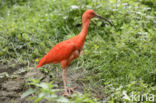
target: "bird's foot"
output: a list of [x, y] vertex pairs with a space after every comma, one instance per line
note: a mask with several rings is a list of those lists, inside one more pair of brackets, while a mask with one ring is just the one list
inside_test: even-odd
[[70, 94], [74, 92], [74, 88], [69, 88], [68, 86], [67, 91], [69, 94]]
[[73, 87], [74, 88], [67, 87], [67, 91], [69, 94], [73, 93], [75, 88], [77, 88], [77, 86]]
[[77, 88], [77, 86], [76, 86], [73, 88], [67, 87], [63, 95], [67, 97], [70, 97], [72, 93], [73, 93], [75, 88]]
[[63, 95], [63, 96], [68, 97], [70, 97], [72, 95], [66, 91], [65, 91]]

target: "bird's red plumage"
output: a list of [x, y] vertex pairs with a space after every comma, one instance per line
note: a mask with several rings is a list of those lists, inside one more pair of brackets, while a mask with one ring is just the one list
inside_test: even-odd
[[46, 64], [53, 63], [53, 64], [60, 63], [61, 63], [63, 69], [65, 69], [70, 63], [70, 62], [78, 57], [79, 57], [81, 51], [83, 47], [85, 39], [87, 34], [90, 21], [91, 18], [95, 16], [95, 14], [93, 10], [88, 10], [83, 14], [82, 18], [82, 22], [83, 26], [81, 32], [76, 36], [72, 38], [59, 43], [54, 46], [40, 61], [37, 67], [38, 68]]
[[55, 63], [53, 64], [59, 63], [61, 64], [63, 71], [62, 76], [64, 87], [64, 95], [65, 95], [69, 96], [71, 92], [69, 91], [72, 91], [73, 93], [74, 89], [72, 88], [68, 88], [67, 85], [68, 81], [67, 83], [67, 77], [66, 75], [67, 69], [65, 69], [70, 63], [73, 60], [79, 57], [81, 51], [83, 47], [84, 43], [88, 30], [89, 25], [91, 18], [95, 17], [102, 18], [102, 17], [98, 15], [92, 10], [88, 10], [83, 14], [82, 19], [82, 29], [80, 33], [76, 36], [72, 38], [59, 43], [54, 46], [40, 61], [37, 67], [38, 68], [46, 64], [51, 63]]
[[[53, 63], [53, 64], [60, 63], [62, 62], [60, 61], [67, 60], [68, 64], [72, 61], [69, 60], [69, 58], [74, 51], [78, 50], [80, 52], [82, 48], [83, 44], [84, 43], [79, 41], [80, 36], [76, 36], [76, 37], [70, 39], [59, 43], [54, 46], [40, 61], [37, 67], [38, 68], [46, 64]], [[74, 60], [76, 58], [75, 56]]]

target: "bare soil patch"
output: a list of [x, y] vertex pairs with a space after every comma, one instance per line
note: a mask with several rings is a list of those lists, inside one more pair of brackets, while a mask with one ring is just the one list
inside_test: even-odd
[[[29, 88], [26, 84], [26, 80], [29, 78], [42, 78], [42, 81], [47, 82], [54, 81], [54, 84], [57, 84], [59, 89], [63, 89], [63, 84], [61, 74], [62, 74], [62, 70], [57, 68], [51, 70], [51, 75], [47, 74], [46, 74], [42, 72], [38, 69], [33, 69], [33, 67], [28, 71], [25, 70], [24, 72], [19, 72], [17, 71], [19, 71], [25, 67], [26, 67], [25, 65], [17, 64], [15, 64], [14, 67], [5, 66], [1, 65], [0, 68], [0, 74], [4, 73], [5, 72], [9, 74], [9, 77], [0, 78], [0, 103], [32, 103], [34, 102], [26, 99], [28, 98], [22, 99], [21, 100], [21, 95]], [[83, 92], [84, 86], [83, 82], [81, 82], [81, 78], [83, 77], [84, 72], [83, 68], [82, 70], [76, 70], [69, 68], [68, 71], [68, 78], [69, 82], [71, 85], [71, 87], [77, 86], [76, 91], [79, 92]], [[58, 95], [62, 95], [63, 94], [63, 90], [62, 92], [59, 92]], [[19, 73], [16, 74], [14, 73], [17, 72]], [[14, 75], [16, 77], [11, 77]]]

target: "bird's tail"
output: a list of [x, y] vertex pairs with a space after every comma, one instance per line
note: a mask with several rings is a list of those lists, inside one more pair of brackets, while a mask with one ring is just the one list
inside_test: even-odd
[[38, 65], [37, 64], [37, 68], [38, 68], [44, 65], [45, 64], [45, 60], [46, 60], [44, 56], [40, 61]]

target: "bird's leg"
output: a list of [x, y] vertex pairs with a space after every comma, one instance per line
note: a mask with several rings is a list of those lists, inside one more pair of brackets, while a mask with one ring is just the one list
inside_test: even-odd
[[68, 83], [67, 80], [67, 69], [63, 69], [62, 77], [64, 86], [64, 95], [66, 96], [70, 96], [73, 91], [74, 93], [74, 89], [77, 87], [72, 88], [68, 87], [71, 86], [66, 83]]
[[70, 95], [67, 90], [67, 86], [65, 85], [67, 85], [67, 81], [66, 74], [67, 70], [65, 69], [63, 69], [62, 77], [64, 86], [64, 95], [65, 95], [69, 96]]
[[81, 49], [80, 54], [81, 57], [83, 55], [83, 51]]

